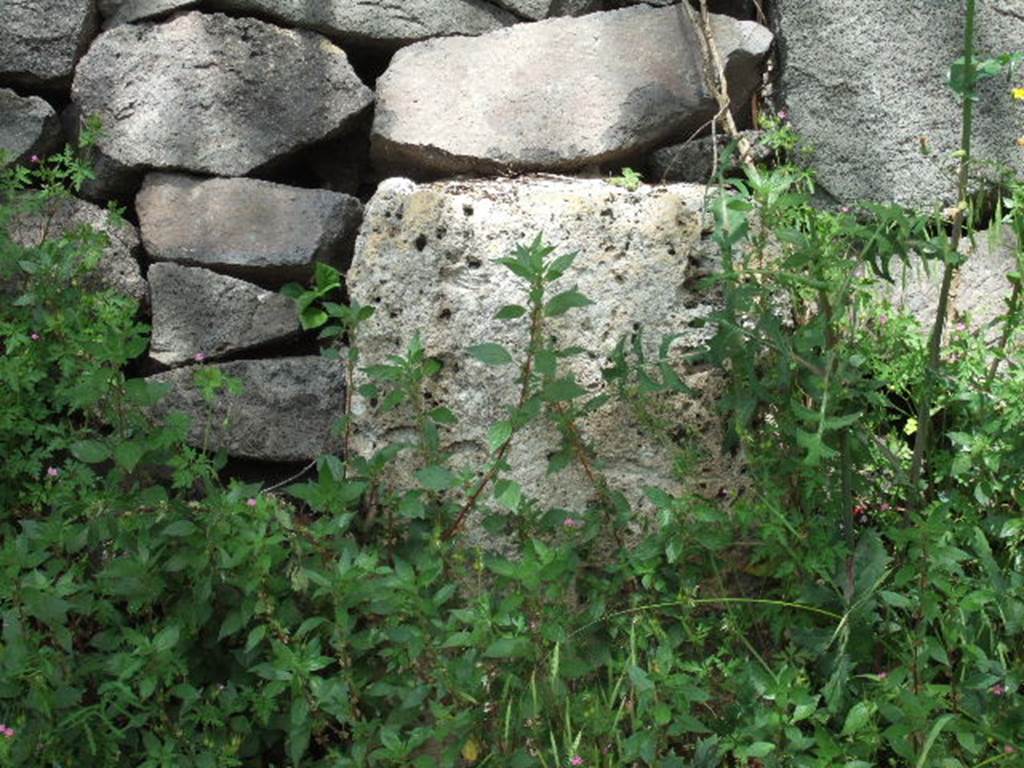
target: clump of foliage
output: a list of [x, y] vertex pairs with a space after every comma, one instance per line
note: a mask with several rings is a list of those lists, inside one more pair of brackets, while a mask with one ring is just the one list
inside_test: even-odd
[[[148, 342], [134, 304], [86, 280], [103, 255], [104, 238], [88, 230], [15, 239], [17, 221], [80, 185], [89, 171], [70, 150], [0, 179], [0, 310], [0, 766], [377, 766], [814, 767], [1013, 765], [1024, 746], [1024, 525], [1019, 478], [1024, 464], [1024, 375], [1020, 365], [1021, 273], [1014, 273], [1006, 311], [990, 332], [947, 331], [942, 308], [929, 335], [887, 303], [880, 288], [901, 262], [922, 258], [955, 271], [973, 205], [961, 186], [964, 214], [951, 221], [884, 205], [835, 212], [812, 206], [813, 178], [801, 168], [749, 169], [720, 190], [713, 207], [724, 268], [714, 281], [724, 300], [704, 360], [729, 376], [724, 408], [733, 442], [754, 479], [750, 493], [728, 500], [646, 489], [657, 519], [639, 535], [630, 502], [600, 474], [600, 445], [586, 444], [580, 425], [612, 397], [627, 398], [649, 430], [665, 429], [647, 399], [660, 392], [689, 392], [663, 345], [658, 360], [645, 360], [641, 343], [622, 342], [609, 359], [606, 393], [595, 396], [576, 382], [568, 362], [582, 350], [554, 346], [543, 328], [550, 317], [587, 311], [590, 300], [569, 284], [574, 257], [536, 239], [500, 261], [523, 286], [497, 316], [525, 328], [522, 350], [477, 339], [468, 353], [516, 378], [519, 394], [489, 433], [489, 457], [476, 471], [455, 467], [443, 447], [457, 417], [422, 394], [441, 366], [416, 336], [382, 365], [362, 366], [358, 340], [373, 308], [341, 303], [342, 275], [321, 265], [312, 285], [287, 288], [344, 379], [377, 407], [362, 419], [403, 407], [415, 416], [416, 438], [363, 457], [348, 450], [353, 409], [338, 415], [344, 455], [320, 457], [310, 478], [279, 490], [223, 479], [224, 459], [188, 446], [185, 417], [151, 418], [162, 388], [124, 373]], [[552, 509], [520, 486], [507, 456], [523, 427], [537, 419], [551, 420], [562, 441], [547, 459], [550, 473], [579, 464], [593, 486], [587, 509]], [[1000, 195], [997, 223], [1024, 258], [1024, 184], [1010, 180]], [[510, 544], [506, 551], [482, 551], [462, 535], [473, 518]], [[969, 50], [954, 79], [968, 110], [978, 71]], [[415, 458], [418, 468], [409, 487], [394, 487], [391, 471], [398, 456]], [[235, 383], [204, 365], [198, 384], [212, 396]]]

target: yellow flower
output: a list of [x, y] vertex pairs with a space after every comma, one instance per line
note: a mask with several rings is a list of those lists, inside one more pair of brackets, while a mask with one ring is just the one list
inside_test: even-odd
[[1020, 87], [1022, 88], [1017, 88], [1013, 89], [1012, 94], [1014, 99], [1024, 101], [1024, 87]]
[[1024, 148], [1024, 136], [1021, 137], [1017, 139], [1017, 144], [1023, 148]]

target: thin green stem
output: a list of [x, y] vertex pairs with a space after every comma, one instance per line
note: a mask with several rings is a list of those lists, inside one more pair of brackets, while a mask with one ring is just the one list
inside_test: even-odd
[[929, 436], [930, 416], [935, 384], [941, 366], [940, 351], [953, 276], [957, 267], [954, 262], [961, 240], [967, 201], [975, 87], [974, 37], [976, 0], [966, 0], [967, 6], [964, 39], [964, 69], [967, 86], [963, 96], [957, 205], [952, 224], [949, 247], [949, 260], [945, 265], [936, 313], [929, 339], [926, 371], [917, 409], [917, 430], [909, 476], [910, 488], [910, 499], [907, 506], [906, 520], [909, 524], [911, 513], [920, 509], [922, 498], [920, 486]]

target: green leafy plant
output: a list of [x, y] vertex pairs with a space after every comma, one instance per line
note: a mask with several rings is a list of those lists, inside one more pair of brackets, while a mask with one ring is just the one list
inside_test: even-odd
[[642, 174], [629, 167], [624, 167], [620, 176], [612, 177], [607, 180], [610, 184], [624, 188], [631, 192], [638, 190], [642, 182]]

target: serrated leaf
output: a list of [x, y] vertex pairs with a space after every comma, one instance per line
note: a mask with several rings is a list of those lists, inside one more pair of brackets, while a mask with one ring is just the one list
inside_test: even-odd
[[136, 443], [130, 441], [117, 444], [114, 450], [114, 455], [115, 463], [127, 472], [131, 473], [135, 468], [145, 453], [145, 449]]
[[265, 624], [261, 624], [250, 631], [247, 638], [245, 648], [245, 652], [248, 652], [258, 646], [265, 636], [267, 631], [267, 627]]
[[450, 409], [440, 406], [431, 410], [428, 415], [435, 422], [439, 424], [449, 425], [457, 423], [457, 419]]
[[504, 479], [499, 481], [495, 485], [495, 499], [503, 506], [513, 512], [517, 511], [522, 498], [522, 490], [520, 485], [516, 481]]
[[850, 709], [845, 720], [841, 735], [848, 736], [855, 734], [864, 728], [868, 723], [873, 713], [873, 707], [867, 702], [859, 702]]
[[170, 537], [184, 537], [190, 535], [197, 530], [197, 526], [189, 520], [178, 520], [165, 527], [163, 531], [164, 535]]
[[527, 313], [526, 308], [519, 305], [505, 305], [494, 315], [495, 319], [502, 320], [509, 320], [521, 317]]
[[566, 313], [571, 309], [584, 307], [595, 303], [574, 288], [555, 296], [547, 302], [544, 307], [544, 315], [547, 317], [556, 317]]
[[501, 638], [492, 643], [484, 652], [484, 657], [489, 658], [523, 658], [531, 656], [533, 652], [533, 644], [528, 638], [518, 637]]
[[159, 632], [153, 639], [153, 646], [155, 651], [160, 652], [164, 652], [168, 651], [176, 645], [180, 636], [180, 628], [176, 625], [172, 625]]
[[445, 467], [434, 465], [422, 469], [416, 472], [416, 478], [421, 485], [428, 490], [440, 492], [452, 488], [457, 484], [457, 480], [455, 476], [450, 470]]
[[542, 399], [547, 402], [560, 402], [572, 400], [583, 395], [587, 394], [587, 390], [582, 387], [569, 377], [548, 382], [542, 389]]
[[483, 343], [469, 348], [468, 352], [472, 357], [485, 364], [494, 366], [510, 364], [514, 361], [508, 351], [500, 345], [493, 343]]
[[578, 254], [575, 252], [564, 254], [554, 259], [548, 267], [545, 277], [548, 282], [552, 282], [560, 278], [564, 273], [570, 269]]
[[513, 431], [513, 427], [510, 421], [505, 420], [495, 423], [490, 429], [488, 435], [488, 443], [490, 451], [494, 453], [511, 438]]
[[85, 463], [92, 464], [100, 463], [109, 459], [111, 455], [109, 448], [104, 444], [95, 440], [85, 440], [73, 444], [70, 448], [72, 455], [77, 459]]

